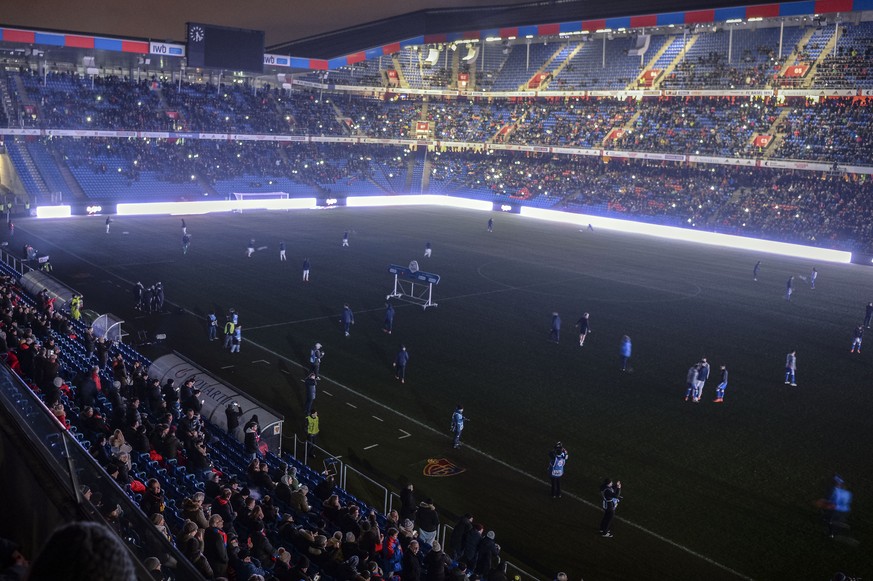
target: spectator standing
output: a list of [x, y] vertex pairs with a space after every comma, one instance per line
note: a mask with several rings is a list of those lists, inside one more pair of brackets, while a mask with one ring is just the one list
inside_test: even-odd
[[440, 524], [439, 517], [432, 500], [428, 498], [421, 502], [418, 506], [415, 517], [415, 523], [418, 530], [418, 540], [430, 547], [433, 545]]
[[261, 455], [259, 447], [260, 437], [260, 429], [258, 416], [254, 414], [244, 427], [244, 444], [245, 452], [249, 460], [253, 460], [260, 457]]
[[467, 536], [473, 528], [473, 518], [471, 514], [466, 513], [459, 519], [454, 528], [450, 537], [449, 546], [450, 557], [456, 561], [464, 556], [464, 547]]
[[235, 439], [240, 441], [240, 422], [243, 412], [239, 404], [235, 402], [231, 402], [226, 406], [225, 411], [227, 427], [227, 433]]
[[405, 488], [401, 491], [400, 496], [401, 505], [399, 513], [399, 519], [401, 520], [410, 519], [414, 517], [416, 510], [416, 504], [414, 492], [414, 486], [412, 483], [408, 483]]

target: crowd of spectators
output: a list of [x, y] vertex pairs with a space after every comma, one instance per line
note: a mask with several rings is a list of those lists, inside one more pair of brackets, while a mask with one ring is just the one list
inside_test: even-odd
[[[635, 151], [725, 156], [755, 157], [761, 153], [750, 143], [754, 133], [788, 133], [774, 157], [860, 164], [869, 163], [864, 141], [873, 129], [873, 114], [867, 98], [790, 99], [785, 104], [773, 98], [709, 97], [671, 97], [636, 99], [595, 98], [483, 99], [433, 99], [429, 101], [299, 92], [290, 93], [267, 85], [260, 88], [238, 83], [216, 85], [188, 83], [174, 84], [153, 79], [137, 81], [111, 76], [88, 79], [65, 73], [51, 73], [45, 86], [42, 77], [22, 72], [29, 98], [36, 104], [35, 114], [24, 116], [28, 124], [48, 128], [156, 130], [181, 130], [214, 133], [265, 133], [324, 136], [354, 136], [401, 139], [418, 137], [416, 121], [429, 121], [428, 133], [439, 140], [479, 142], [493, 141], [535, 145], [602, 147]], [[787, 120], [777, 128], [772, 126], [784, 106], [792, 108]], [[615, 139], [606, 139], [616, 130]]]
[[751, 49], [746, 49], [739, 58], [741, 66], [734, 66], [728, 62], [727, 54], [712, 51], [707, 55], [683, 59], [662, 82], [661, 87], [665, 89], [708, 89], [717, 88], [734, 89], [759, 88], [768, 86], [781, 68], [781, 61], [776, 59], [774, 47], [762, 46], [757, 48], [758, 56], [766, 56], [767, 62], [756, 62], [756, 56]]
[[584, 157], [576, 158], [546, 154], [471, 151], [433, 156], [431, 181], [446, 190], [483, 192], [520, 199], [547, 198], [552, 206], [558, 209], [616, 216], [631, 216], [638, 219], [697, 229], [741, 234], [778, 240], [844, 249], [873, 250], [873, 211], [868, 207], [873, 191], [873, 180], [860, 176], [838, 172], [812, 172], [737, 166], [683, 165], [668, 162]]
[[873, 129], [873, 98], [856, 97], [854, 98], [802, 99], [792, 100], [787, 106], [792, 109], [777, 131], [786, 135], [774, 157], [779, 158], [829, 161], [851, 164], [869, 165], [872, 158], [870, 152]]
[[[412, 484], [401, 490], [399, 508], [382, 516], [357, 502], [336, 486], [333, 476], [326, 471], [313, 482], [311, 470], [298, 477], [298, 470], [272, 454], [265, 456], [258, 443], [260, 429], [257, 414], [245, 419], [239, 409], [228, 406], [228, 434], [209, 427], [201, 417], [201, 393], [193, 377], [181, 383], [150, 378], [140, 360], [127, 358], [102, 339], [54, 308], [54, 301], [45, 291], [30, 302], [11, 277], [0, 279], [0, 351], [6, 364], [41, 398], [62, 429], [77, 431], [91, 456], [110, 477], [135, 500], [155, 531], [176, 547], [205, 578], [258, 579], [301, 581], [317, 580], [319, 574], [340, 581], [395, 579], [411, 580], [480, 579], [506, 581], [494, 533], [464, 514], [442, 547], [436, 536], [441, 520], [432, 499], [417, 500]], [[85, 485], [80, 493], [120, 538], [130, 538], [129, 523], [120, 506], [104, 502]], [[79, 372], [67, 364], [64, 349], [54, 336], [77, 342], [93, 365]], [[236, 449], [248, 462], [231, 465], [225, 455], [220, 466], [211, 451], [215, 448]], [[165, 553], [144, 563], [154, 572], [173, 562]], [[230, 415], [243, 425], [244, 444], [238, 443]], [[180, 477], [197, 483], [197, 487], [172, 488]], [[27, 569], [25, 560], [18, 561], [18, 575]]]

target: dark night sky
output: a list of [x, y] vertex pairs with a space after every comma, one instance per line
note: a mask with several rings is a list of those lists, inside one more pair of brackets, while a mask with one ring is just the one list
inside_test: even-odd
[[0, 24], [25, 27], [168, 40], [185, 41], [185, 22], [197, 21], [220, 25], [266, 30], [266, 46], [298, 39], [392, 16], [430, 8], [519, 4], [530, 0], [81, 0], [77, 2], [61, 2], [57, 0], [3, 0], [0, 12]]

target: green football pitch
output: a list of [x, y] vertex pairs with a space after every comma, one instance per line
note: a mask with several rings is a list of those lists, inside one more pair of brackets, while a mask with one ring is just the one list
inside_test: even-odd
[[[850, 354], [851, 335], [873, 295], [871, 269], [855, 265], [817, 264], [807, 261], [531, 220], [518, 216], [435, 208], [336, 209], [332, 210], [185, 216], [192, 239], [188, 255], [182, 253], [179, 217], [116, 218], [108, 235], [101, 217], [19, 222], [12, 249], [26, 242], [51, 255], [56, 276], [85, 295], [86, 307], [119, 315], [130, 332], [165, 333], [169, 339], [155, 349], [176, 349], [285, 415], [285, 434], [302, 433], [303, 382], [310, 347], [318, 341], [326, 351], [316, 405], [322, 419], [321, 445], [357, 469], [394, 490], [412, 481], [419, 499], [432, 496], [447, 525], [465, 511], [494, 531], [509, 561], [542, 578], [567, 570], [571, 579], [827, 579], [837, 571], [867, 578], [873, 573], [868, 545], [873, 531], [867, 492], [873, 488], [871, 353]], [[415, 259], [423, 270], [441, 275], [432, 310], [398, 301], [394, 334], [382, 332], [385, 298], [394, 284], [387, 267]], [[855, 495], [848, 533], [830, 540], [814, 502], [828, 493], [833, 474], [841, 474]], [[240, 354], [232, 355], [206, 340], [205, 314], [212, 308], [222, 317], [231, 306], [239, 311], [245, 340]], [[606, 476], [621, 480], [624, 488], [612, 539], [599, 538], [599, 485]], [[147, 318], [132, 309], [131, 283], [163, 281], [170, 309]], [[571, 453], [560, 500], [549, 497], [547, 454], [559, 439]], [[686, 371], [703, 356], [713, 365], [699, 404], [683, 401]], [[460, 401], [469, 419], [460, 451], [450, 449], [450, 414]], [[427, 478], [423, 470], [429, 459], [446, 459], [460, 471], [451, 477]], [[402, 343], [411, 355], [406, 384], [394, 380], [391, 364]], [[788, 276], [807, 277], [814, 266], [821, 272], [814, 290], [800, 277], [790, 304], [783, 296]], [[797, 349], [797, 388], [783, 384], [785, 355]], [[580, 349], [573, 324], [587, 310], [593, 331]], [[619, 341], [629, 334], [634, 348], [627, 373], [619, 369]], [[731, 372], [724, 404], [713, 403], [721, 364]], [[350, 336], [345, 338], [338, 320], [344, 302], [357, 314]], [[559, 312], [563, 321], [560, 343], [549, 342], [551, 312]], [[311, 283], [300, 281], [304, 256], [312, 260]], [[244, 252], [251, 237], [260, 249], [249, 259]], [[279, 262], [278, 243], [286, 241], [288, 262]], [[752, 281], [752, 267], [761, 259], [759, 281]], [[433, 258], [422, 256], [427, 240], [433, 243]], [[485, 231], [488, 216], [495, 216], [494, 232]], [[340, 247], [345, 230], [350, 231], [350, 247]]]

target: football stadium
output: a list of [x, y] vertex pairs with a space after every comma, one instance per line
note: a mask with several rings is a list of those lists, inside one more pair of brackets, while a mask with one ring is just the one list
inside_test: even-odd
[[873, 5], [867, 0], [816, 0], [776, 4], [523, 2], [311, 7], [312, 15], [278, 6], [214, 7], [200, 1], [175, 12], [167, 1], [114, 16], [15, 7], [0, 19], [0, 194], [4, 203], [0, 390], [2, 486], [0, 571], [9, 579], [449, 580], [862, 579], [872, 574], [870, 502], [873, 449], [870, 350], [863, 348], [873, 317]]

